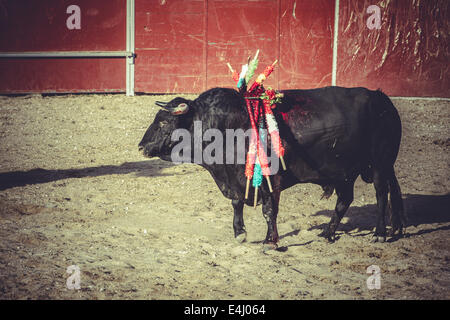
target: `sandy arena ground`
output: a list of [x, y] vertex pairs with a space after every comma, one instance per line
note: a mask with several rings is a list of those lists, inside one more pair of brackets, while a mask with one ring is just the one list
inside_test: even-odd
[[[389, 243], [370, 243], [376, 219], [374, 188], [358, 179], [353, 204], [338, 230], [339, 240], [332, 244], [317, 236], [329, 221], [336, 199], [335, 194], [328, 200], [320, 200], [322, 188], [307, 184], [295, 186], [282, 193], [279, 217], [280, 250], [263, 253], [261, 243], [267, 231], [260, 209], [245, 207], [244, 216], [248, 234], [247, 242], [239, 245], [233, 238], [231, 202], [220, 193], [209, 173], [197, 165], [176, 165], [156, 159], [146, 159], [138, 152], [137, 145], [158, 109], [154, 104], [155, 100], [169, 101], [174, 96], [75, 95], [46, 97], [32, 96], [0, 97], [0, 299], [450, 299], [450, 125], [450, 101], [442, 101], [393, 99], [403, 120], [403, 139], [396, 168], [409, 220], [406, 237]], [[375, 264], [381, 269], [381, 289], [368, 290], [366, 268]], [[67, 268], [72, 265], [79, 266], [81, 289], [67, 289]]]

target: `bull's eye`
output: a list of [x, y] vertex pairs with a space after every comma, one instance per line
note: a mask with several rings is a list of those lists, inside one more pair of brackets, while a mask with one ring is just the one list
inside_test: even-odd
[[159, 125], [162, 129], [162, 127], [168, 124], [168, 122], [166, 121], [161, 121], [160, 123], [159, 121]]

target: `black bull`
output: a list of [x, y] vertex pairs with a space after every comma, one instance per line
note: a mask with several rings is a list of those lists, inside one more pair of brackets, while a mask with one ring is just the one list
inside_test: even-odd
[[[392, 237], [397, 231], [401, 236], [406, 225], [400, 188], [394, 172], [394, 164], [398, 153], [401, 137], [401, 122], [397, 111], [388, 97], [380, 91], [373, 91], [363, 88], [328, 87], [311, 90], [285, 90], [283, 99], [274, 110], [285, 152], [286, 172], [280, 169], [276, 175], [271, 176], [273, 192], [271, 193], [265, 180], [258, 192], [258, 204], [262, 203], [262, 210], [268, 226], [267, 234], [264, 243], [274, 247], [278, 240], [277, 226], [276, 222], [281, 191], [298, 183], [314, 183], [322, 186], [325, 191], [324, 195], [329, 196], [336, 190], [337, 201], [334, 213], [328, 227], [320, 234], [332, 242], [335, 238], [335, 232], [342, 218], [353, 200], [354, 182], [360, 174], [365, 182], [374, 184], [378, 210], [376, 230], [372, 241], [385, 241], [386, 237], [385, 217], [390, 213], [391, 231]], [[139, 148], [148, 157], [157, 157], [170, 162], [172, 149], [177, 142], [171, 139], [172, 132], [178, 128], [184, 128], [192, 133], [194, 129], [194, 121], [201, 121], [204, 130], [214, 128], [223, 132], [227, 129], [247, 129], [251, 128], [244, 97], [233, 89], [215, 88], [203, 93], [193, 101], [180, 98], [176, 98], [168, 103], [158, 103], [164, 110], [160, 110], [139, 144]], [[254, 192], [250, 192], [248, 200], [244, 199], [246, 185], [245, 164], [199, 164], [209, 171], [224, 196], [232, 200], [234, 211], [233, 225], [235, 237], [240, 241], [244, 241], [246, 236], [243, 218], [243, 206], [253, 204]], [[390, 194], [390, 206], [388, 200]]]

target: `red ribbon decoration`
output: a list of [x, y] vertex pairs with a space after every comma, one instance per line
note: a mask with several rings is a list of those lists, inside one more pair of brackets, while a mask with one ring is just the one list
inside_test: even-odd
[[[254, 168], [256, 157], [258, 157], [262, 172], [262, 174], [266, 177], [271, 193], [272, 189], [269, 177], [271, 174], [266, 153], [260, 140], [258, 124], [261, 123], [261, 127], [263, 127], [264, 120], [266, 120], [266, 128], [268, 128], [266, 114], [270, 114], [273, 116], [272, 110], [275, 106], [270, 103], [275, 97], [275, 92], [272, 90], [265, 91], [262, 84], [273, 71], [277, 60], [271, 65], [266, 67], [263, 73], [258, 76], [256, 80], [244, 95], [246, 101], [247, 109], [252, 129], [252, 132], [249, 149], [246, 160], [245, 175], [247, 178], [247, 182], [245, 198], [247, 199], [248, 193], [249, 182], [252, 178], [254, 173]], [[278, 129], [270, 131], [271, 140], [276, 153], [281, 159], [284, 154], [284, 149], [282, 146]], [[259, 98], [264, 91], [271, 100], [263, 100], [263, 106], [261, 106], [259, 99], [247, 99], [250, 98]], [[232, 69], [231, 65], [227, 64], [233, 75], [233, 79], [237, 84], [239, 81], [239, 74]], [[255, 195], [255, 207], [256, 205], [256, 193]], [[268, 139], [266, 135], [266, 144]], [[255, 193], [258, 191], [256, 187]]]
[[[279, 158], [284, 156], [285, 151], [282, 145], [280, 137], [278, 127], [274, 130], [269, 132], [271, 138], [272, 146], [275, 152]], [[263, 101], [265, 114], [273, 115], [271, 116], [274, 117], [272, 110], [273, 107], [274, 109], [274, 105], [271, 104], [269, 100], [264, 99]], [[268, 89], [266, 92], [267, 93], [270, 99], [270, 94]], [[269, 128], [269, 125], [266, 123], [266, 127]], [[267, 116], [266, 117], [266, 121], [267, 121]]]

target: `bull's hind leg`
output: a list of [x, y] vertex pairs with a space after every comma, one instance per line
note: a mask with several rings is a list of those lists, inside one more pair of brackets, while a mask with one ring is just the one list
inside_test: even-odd
[[232, 200], [233, 210], [234, 208], [233, 227], [236, 240], [240, 243], [244, 242], [246, 239], [246, 232], [243, 217], [243, 213], [244, 201], [240, 200]]
[[327, 239], [331, 242], [335, 242], [335, 234], [336, 230], [339, 225], [341, 220], [345, 214], [349, 207], [353, 201], [354, 193], [354, 180], [340, 184], [336, 186], [337, 202], [336, 201], [335, 211], [328, 226], [319, 236], [325, 237]]
[[388, 197], [388, 176], [386, 173], [375, 170], [374, 175], [374, 186], [376, 191], [377, 207], [378, 208], [377, 223], [374, 235], [373, 234], [372, 242], [384, 242], [386, 239], [386, 228], [385, 219], [387, 211]]
[[391, 236], [395, 236], [397, 231], [399, 237], [403, 236], [403, 235], [406, 230], [406, 216], [404, 210], [400, 187], [396, 177], [393, 168], [389, 180], [390, 208], [390, 217], [392, 229], [390, 235]]

